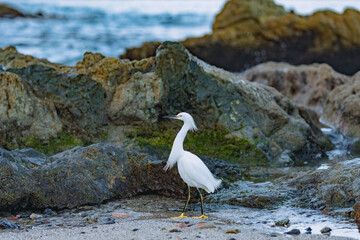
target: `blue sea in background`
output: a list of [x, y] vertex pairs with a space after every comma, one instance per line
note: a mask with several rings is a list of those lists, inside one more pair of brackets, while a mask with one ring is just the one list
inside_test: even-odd
[[[45, 58], [51, 61], [68, 65], [72, 65], [81, 60], [85, 51], [99, 52], [106, 56], [117, 57], [124, 52], [126, 48], [136, 47], [147, 41], [182, 40], [189, 37], [197, 37], [211, 32], [211, 28], [216, 16], [224, 6], [226, 0], [153, 0], [105, 0], [101, 1], [89, 0], [62, 0], [58, 1], [46, 0], [4, 0], [0, 4], [6, 4], [27, 14], [33, 14], [42, 13], [43, 18], [30, 18], [0, 19], [0, 49], [10, 45], [15, 46], [21, 53], [32, 55], [39, 58]], [[341, 13], [345, 7], [360, 9], [360, 0], [354, 0], [276, 0], [275, 2], [300, 14], [310, 14], [317, 9], [330, 9]]]

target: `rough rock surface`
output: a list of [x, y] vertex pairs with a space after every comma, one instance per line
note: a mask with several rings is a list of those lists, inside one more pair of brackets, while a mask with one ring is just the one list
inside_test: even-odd
[[[15, 211], [23, 209], [43, 209], [48, 208], [57, 209], [78, 207], [84, 205], [99, 204], [107, 200], [118, 198], [130, 197], [140, 194], [155, 193], [160, 195], [173, 196], [180, 195], [185, 197], [187, 186], [180, 177], [175, 168], [166, 172], [163, 169], [165, 162], [156, 156], [131, 149], [112, 143], [99, 143], [84, 147], [77, 147], [49, 157], [30, 148], [10, 151], [0, 148], [0, 211]], [[241, 175], [241, 169], [234, 165], [225, 161], [213, 159], [206, 159], [205, 161], [210, 169], [219, 177], [226, 179], [232, 174]]]
[[[299, 153], [303, 156], [314, 153], [312, 145], [327, 149], [326, 139], [310, 119], [306, 110], [293, 105], [289, 100], [274, 89], [266, 86], [250, 82], [220, 69], [212, 67], [188, 54], [186, 50], [180, 45], [167, 42], [158, 48], [156, 59], [158, 66], [162, 66], [156, 73], [165, 81], [164, 92], [168, 94], [163, 97], [162, 109], [167, 114], [181, 111], [184, 107], [194, 114], [200, 121], [200, 125], [221, 124], [238, 136], [245, 136], [253, 140], [257, 139], [262, 143], [266, 142], [266, 146], [260, 146], [272, 157], [278, 156], [286, 150]], [[320, 138], [315, 139], [315, 135]]]
[[260, 64], [246, 71], [242, 74], [247, 80], [264, 84], [273, 87], [296, 103], [306, 106], [317, 112], [320, 117], [321, 115], [324, 104], [329, 93], [336, 87], [350, 82], [350, 78], [333, 70], [328, 64], [316, 64], [295, 66], [290, 64], [285, 63], [267, 62], [269, 63]]
[[28, 84], [16, 74], [8, 72], [0, 72], [0, 126], [0, 139], [1, 147], [18, 139], [29, 137], [45, 138], [56, 135], [62, 128], [62, 124], [56, 112], [55, 106], [50, 102], [46, 101], [42, 98], [35, 95], [29, 88]]
[[[327, 63], [339, 72], [351, 75], [360, 70], [360, 24], [360, 13], [353, 9], [347, 9], [341, 14], [329, 11], [320, 11], [308, 16], [303, 16], [290, 12], [286, 12], [282, 7], [275, 4], [270, 0], [230, 0], [225, 5], [221, 12], [217, 15], [213, 27], [213, 32], [202, 37], [185, 39], [182, 43], [191, 53], [210, 64], [232, 71], [239, 72], [261, 63], [269, 61], [279, 61], [294, 64]], [[155, 47], [159, 43], [145, 43], [142, 50], [137, 49], [127, 51], [121, 58], [140, 59], [147, 53], [153, 53], [146, 56], [153, 56]]]
[[332, 91], [329, 94], [324, 107], [322, 118], [324, 121], [329, 123], [341, 131], [341, 132], [354, 138], [360, 138], [360, 72], [352, 77], [350, 83], [338, 86]]
[[43, 209], [48, 207], [57, 209], [66, 208], [71, 208], [87, 204], [98, 204], [115, 197], [130, 197], [140, 193], [144, 193], [148, 191], [166, 194], [182, 194], [186, 187], [176, 172], [172, 171], [164, 173], [163, 168], [164, 164], [149, 155], [125, 149], [120, 146], [112, 144], [96, 144], [86, 147], [78, 147], [61, 153], [48, 158], [44, 155], [32, 149], [15, 150], [11, 151], [0, 149], [0, 211], [7, 211], [25, 209]]
[[0, 5], [0, 18], [9, 18], [22, 17], [26, 16], [24, 14], [14, 9], [4, 5]]
[[[238, 76], [209, 65], [192, 56], [183, 46], [177, 43], [165, 42], [158, 49], [156, 57], [137, 61], [120, 60], [113, 58], [106, 58], [100, 54], [85, 53], [84, 60], [72, 68], [49, 63], [19, 54], [7, 55], [3, 52], [13, 52], [15, 49], [6, 49], [1, 52], [6, 60], [0, 59], [0, 64], [6, 66], [6, 72], [0, 76], [8, 76], [11, 72], [17, 74], [13, 78], [25, 87], [15, 88], [14, 98], [5, 97], [2, 101], [3, 110], [1, 114], [8, 120], [13, 110], [9, 107], [14, 99], [25, 105], [28, 101], [24, 102], [15, 96], [24, 95], [34, 96], [47, 107], [37, 106], [33, 111], [44, 112], [43, 115], [56, 120], [50, 128], [44, 127], [42, 131], [52, 131], [42, 135], [45, 137], [63, 128], [81, 134], [96, 134], [101, 127], [108, 125], [122, 125], [138, 123], [157, 123], [162, 116], [177, 113], [185, 110], [193, 114], [198, 125], [204, 128], [225, 127], [235, 136], [248, 138], [270, 157], [273, 162], [284, 153], [297, 161], [328, 150], [331, 146], [326, 136], [317, 128], [304, 108], [295, 106], [291, 101], [272, 88], [245, 80]], [[31, 126], [37, 121], [45, 126], [42, 119], [35, 118], [31, 119], [32, 111], [20, 114], [15, 112], [13, 118], [19, 121], [29, 121], [24, 129], [12, 128], [10, 123], [1, 126], [0, 139], [5, 142], [10, 140], [9, 136], [31, 135], [27, 126]], [[17, 59], [22, 60], [22, 64], [16, 65]]]
[[65, 66], [58, 64], [56, 64], [52, 63], [45, 59], [38, 59], [32, 56], [28, 55], [21, 54], [17, 51], [15, 47], [11, 46], [10, 46], [3, 49], [0, 48], [0, 62], [3, 67], [3, 68], [7, 69], [14, 68], [24, 68], [31, 65], [38, 65], [47, 66], [55, 68], [60, 71], [61, 68], [65, 67]]
[[359, 158], [338, 163], [328, 169], [322, 169], [311, 172], [304, 173], [290, 180], [290, 185], [295, 186], [299, 191], [300, 198], [299, 201], [303, 206], [316, 208], [323, 207], [352, 207], [355, 203], [360, 201], [360, 158]]
[[214, 202], [224, 204], [236, 205], [254, 208], [274, 208], [290, 198], [294, 198], [295, 194], [294, 195], [293, 189], [279, 184], [275, 185], [270, 182], [256, 183], [244, 181], [237, 181], [239, 182], [232, 183], [229, 188], [225, 188], [212, 195], [208, 198], [210, 202]]

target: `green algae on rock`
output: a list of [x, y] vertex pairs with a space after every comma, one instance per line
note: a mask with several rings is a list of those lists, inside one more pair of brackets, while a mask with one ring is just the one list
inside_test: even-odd
[[315, 152], [333, 148], [331, 144], [327, 138], [306, 114], [306, 110], [295, 105], [288, 99], [272, 88], [247, 81], [238, 76], [206, 64], [193, 56], [181, 45], [177, 43], [165, 42], [158, 48], [156, 56], [157, 69], [156, 73], [165, 83], [163, 91], [161, 110], [164, 115], [174, 114], [183, 110], [184, 108], [191, 112], [199, 126], [208, 127], [213, 129], [217, 126], [223, 126], [236, 136], [245, 136], [250, 139], [264, 152], [269, 155], [269, 161], [276, 162], [276, 158], [286, 150], [297, 153], [294, 157], [295, 162], [305, 158], [310, 159]]
[[[230, 145], [222, 149], [217, 148], [215, 152], [222, 152], [224, 157], [250, 165], [265, 164], [279, 165], [278, 158], [287, 154], [291, 160], [290, 165], [299, 163], [304, 159], [309, 159], [316, 154], [322, 153], [332, 147], [328, 140], [308, 117], [305, 110], [295, 105], [288, 99], [272, 88], [249, 82], [239, 76], [206, 64], [189, 53], [181, 44], [174, 42], [165, 42], [158, 48], [156, 57], [133, 62], [111, 58], [106, 58], [100, 54], [85, 53], [83, 60], [74, 67], [69, 67], [50, 63], [17, 53], [12, 47], [0, 51], [0, 63], [6, 65], [6, 72], [1, 72], [3, 78], [12, 75], [19, 87], [4, 86], [6, 93], [13, 93], [14, 97], [4, 94], [2, 101], [5, 107], [0, 112], [3, 116], [0, 137], [3, 147], [5, 142], [16, 142], [22, 139], [39, 139], [45, 142], [58, 137], [61, 132], [68, 132], [79, 139], [89, 139], [90, 144], [103, 129], [112, 126], [152, 125], [156, 129], [161, 116], [172, 114], [185, 110], [191, 113], [199, 126], [210, 134], [220, 126], [227, 132], [226, 138], [238, 137]], [[17, 95], [27, 96], [28, 100], [19, 103], [28, 106], [29, 110], [23, 107], [12, 108], [11, 106], [18, 101]], [[25, 113], [17, 112], [11, 114], [14, 109], [25, 109]], [[200, 153], [213, 155], [214, 150], [205, 152], [201, 149]], [[22, 128], [10, 127], [16, 123]], [[16, 60], [21, 60], [22, 64], [15, 64]], [[265, 155], [268, 163], [263, 162]], [[30, 104], [33, 100], [38, 104]], [[240, 159], [235, 159], [236, 154]]]
[[[184, 144], [185, 149], [198, 155], [211, 157], [219, 159], [229, 160], [234, 163], [238, 164], [240, 167], [263, 166], [269, 166], [269, 163], [266, 154], [259, 149], [253, 142], [245, 137], [241, 138], [228, 136], [230, 132], [226, 129], [220, 127], [220, 128], [202, 130], [188, 134]], [[145, 127], [137, 127], [134, 133], [127, 135], [131, 138], [135, 138], [135, 141], [140, 147], [149, 148], [162, 151], [160, 152], [166, 156], [170, 152], [172, 144], [177, 133], [177, 129], [171, 128], [166, 129], [165, 126], [161, 126], [157, 130], [149, 126]]]

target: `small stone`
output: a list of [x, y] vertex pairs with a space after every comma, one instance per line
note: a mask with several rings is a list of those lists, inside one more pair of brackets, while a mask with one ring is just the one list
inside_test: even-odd
[[312, 231], [311, 227], [309, 227], [305, 229], [307, 232], [311, 232]]
[[134, 231], [134, 232], [140, 230], [138, 228], [135, 228], [131, 230]]
[[184, 228], [188, 227], [188, 225], [182, 222], [177, 226], [180, 228]]
[[285, 232], [285, 234], [294, 235], [299, 235], [301, 233], [299, 229], [292, 229], [291, 231]]
[[230, 230], [226, 231], [226, 234], [236, 234], [240, 232], [238, 229], [233, 229], [235, 230]]
[[89, 223], [90, 224], [97, 223], [98, 221], [98, 219], [96, 218], [91, 218], [87, 217], [86, 219], [85, 217], [85, 221]]
[[80, 234], [86, 234], [86, 232], [80, 232]]
[[182, 232], [180, 230], [176, 229], [173, 229], [169, 230], [169, 232]]
[[0, 229], [19, 229], [19, 228], [16, 224], [12, 224], [9, 220], [5, 219], [2, 219], [0, 223]]
[[277, 237], [277, 234], [273, 233], [269, 236], [272, 237]]
[[117, 218], [127, 218], [132, 217], [132, 215], [127, 213], [119, 212], [114, 212], [113, 214], [112, 212], [112, 217]]
[[112, 217], [102, 217], [104, 218], [100, 218], [99, 221], [100, 224], [115, 224], [115, 219]]
[[216, 228], [215, 224], [211, 222], [208, 222], [200, 225], [199, 224], [195, 226], [199, 229], [205, 229]]
[[332, 230], [332, 229], [328, 227], [325, 227], [323, 228], [319, 231], [323, 234], [326, 234], [331, 232]]
[[288, 219], [285, 219], [275, 222], [275, 226], [289, 227], [290, 225], [290, 220]]
[[54, 216], [55, 214], [55, 212], [49, 208], [47, 208], [44, 210], [44, 214], [50, 216]]
[[32, 213], [29, 217], [33, 220], [43, 217], [42, 215], [38, 214]]

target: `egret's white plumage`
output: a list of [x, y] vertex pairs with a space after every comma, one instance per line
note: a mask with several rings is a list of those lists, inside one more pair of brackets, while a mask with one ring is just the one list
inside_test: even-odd
[[[199, 190], [200, 187], [209, 193], [215, 192], [213, 191], [220, 186], [221, 180], [215, 178], [207, 167], [202, 161], [201, 159], [194, 154], [184, 150], [183, 147], [183, 143], [186, 135], [189, 130], [197, 130], [195, 123], [191, 115], [184, 112], [182, 112], [175, 116], [166, 116], [166, 118], [172, 118], [182, 120], [184, 123], [181, 129], [177, 135], [175, 139], [173, 144], [172, 149], [167, 162], [164, 168], [165, 171], [172, 168], [177, 162], [178, 170], [181, 177], [188, 186], [189, 187], [195, 187]], [[186, 204], [183, 212], [180, 217], [184, 217], [183, 215], [185, 211], [187, 204]], [[190, 191], [189, 195], [187, 203], [189, 202], [190, 196]], [[202, 210], [202, 217], [207, 217], [203, 215], [203, 207]], [[199, 192], [203, 201], [202, 196], [200, 190]]]
[[209, 193], [213, 193], [220, 184], [222, 180], [215, 179], [210, 171], [202, 161], [199, 157], [185, 150], [183, 154], [178, 161], [178, 171], [182, 179], [191, 187], [201, 188], [205, 190], [205, 191]]

